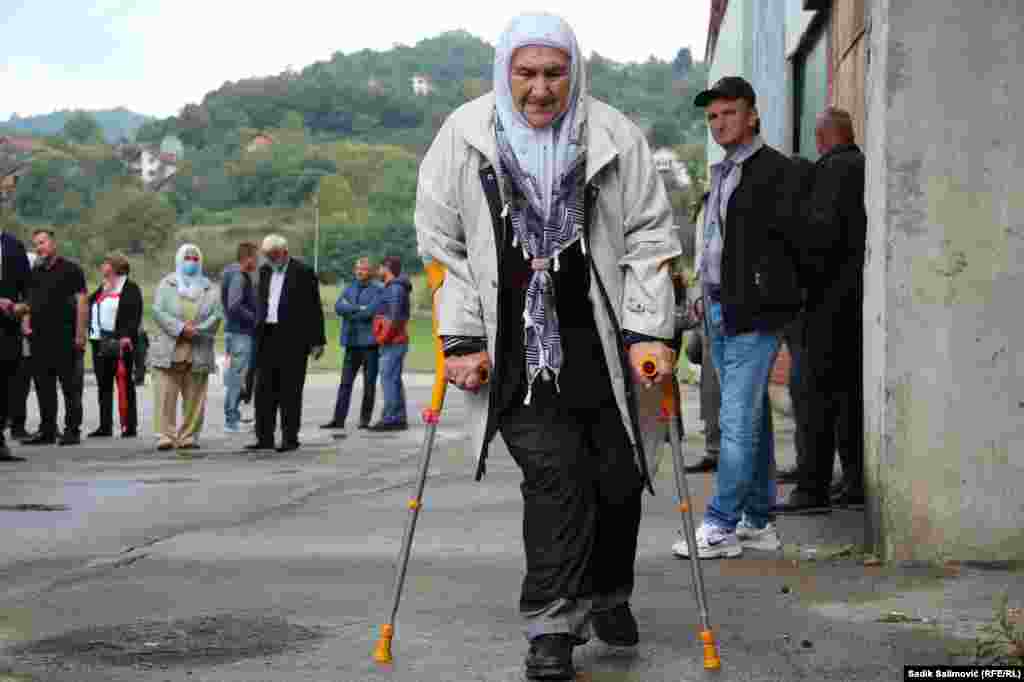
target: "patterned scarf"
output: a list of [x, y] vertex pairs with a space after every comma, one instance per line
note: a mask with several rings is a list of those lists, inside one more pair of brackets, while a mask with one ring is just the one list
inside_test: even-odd
[[558, 379], [563, 363], [563, 354], [555, 301], [555, 291], [550, 269], [559, 270], [559, 254], [580, 239], [584, 216], [585, 150], [581, 142], [575, 141], [579, 153], [562, 176], [557, 179], [551, 195], [551, 202], [547, 221], [543, 209], [538, 203], [534, 178], [523, 170], [498, 117], [496, 123], [497, 146], [502, 168], [505, 195], [513, 229], [513, 246], [521, 248], [524, 258], [531, 263], [532, 274], [527, 287], [524, 314], [524, 343], [528, 388], [524, 404], [530, 404], [533, 384], [538, 375], [547, 380], [553, 377], [558, 391]]

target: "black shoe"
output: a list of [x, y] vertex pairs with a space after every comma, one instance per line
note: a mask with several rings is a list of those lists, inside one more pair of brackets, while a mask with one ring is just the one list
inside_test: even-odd
[[531, 641], [529, 651], [525, 660], [525, 671], [527, 680], [575, 680], [575, 672], [572, 662], [572, 655], [573, 637], [568, 634], [552, 634], [540, 636]]
[[397, 422], [393, 423], [379, 422], [368, 427], [368, 430], [378, 432], [402, 431], [409, 429], [407, 422]]
[[59, 440], [59, 446], [72, 446], [81, 444], [81, 436], [77, 433], [65, 432]]
[[320, 426], [321, 429], [326, 429], [330, 430], [337, 429], [339, 430], [344, 429], [344, 424], [337, 422], [333, 420]]
[[137, 431], [125, 431], [121, 433], [121, 438], [136, 438], [139, 436], [138, 435]]
[[785, 501], [774, 506], [773, 511], [779, 514], [824, 514], [831, 512], [831, 505], [827, 497], [815, 495], [807, 491], [798, 488], [793, 490]]
[[718, 461], [717, 457], [712, 457], [705, 454], [697, 464], [687, 465], [684, 468], [687, 473], [697, 473], [716, 472], [718, 467]]
[[831, 502], [833, 506], [843, 508], [863, 509], [865, 505], [865, 497], [862, 490], [853, 490], [845, 486], [838, 494], [832, 497]]
[[21, 442], [24, 445], [32, 446], [49, 445], [53, 445], [57, 443], [57, 436], [54, 434], [47, 434], [39, 433]]
[[12, 427], [10, 433], [10, 437], [14, 440], [22, 441], [31, 438], [31, 434], [24, 429], [24, 427]]
[[780, 483], [798, 483], [799, 479], [799, 473], [798, 468], [794, 467], [789, 469], [778, 469], [776, 473], [776, 481]]
[[276, 452], [280, 453], [284, 453], [294, 451], [300, 449], [300, 443], [296, 441], [288, 443], [283, 443], [278, 447], [276, 448]]
[[247, 445], [246, 444], [245, 449], [249, 451], [275, 450], [274, 442], [256, 442], [258, 443]]
[[92, 432], [87, 435], [88, 438], [108, 438], [113, 436], [113, 430], [109, 429], [100, 428]]
[[13, 455], [6, 443], [0, 443], [0, 462], [22, 462], [26, 461], [24, 458]]
[[357, 428], [361, 430], [371, 429], [370, 423], [366, 422], [368, 423], [360, 423]]
[[610, 610], [592, 613], [592, 624], [594, 632], [599, 639], [609, 645], [625, 647], [634, 646], [639, 642], [638, 628], [636, 620], [632, 613], [628, 603], [615, 606]]

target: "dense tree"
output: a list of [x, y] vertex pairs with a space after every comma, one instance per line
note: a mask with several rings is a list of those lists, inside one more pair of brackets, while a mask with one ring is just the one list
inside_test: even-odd
[[90, 114], [83, 111], [78, 111], [71, 115], [67, 120], [63, 129], [63, 135], [68, 139], [79, 144], [85, 144], [101, 142], [104, 138], [100, 127], [95, 117]]

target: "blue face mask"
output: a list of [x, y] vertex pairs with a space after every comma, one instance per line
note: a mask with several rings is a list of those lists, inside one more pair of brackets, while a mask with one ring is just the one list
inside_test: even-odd
[[282, 272], [286, 266], [288, 262], [287, 257], [282, 259], [278, 260], [271, 259], [270, 262], [272, 269], [277, 272]]
[[187, 276], [195, 276], [199, 271], [199, 263], [195, 261], [185, 261], [182, 265], [182, 272]]

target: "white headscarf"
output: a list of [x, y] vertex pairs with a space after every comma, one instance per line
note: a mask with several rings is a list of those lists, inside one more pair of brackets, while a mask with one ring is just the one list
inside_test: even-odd
[[[210, 287], [210, 282], [202, 273], [203, 256], [201, 251], [195, 244], [183, 244], [178, 250], [176, 256], [176, 271], [177, 289], [180, 296], [193, 300], [198, 299], [206, 288]], [[193, 276], [186, 275], [183, 271], [183, 267], [186, 255], [193, 252], [199, 256], [199, 272]]]
[[[516, 155], [522, 170], [531, 176], [540, 195], [528, 197], [538, 206], [545, 219], [550, 212], [553, 189], [570, 167], [580, 152], [578, 144], [585, 114], [581, 102], [586, 92], [586, 79], [584, 63], [574, 32], [564, 19], [548, 13], [531, 13], [518, 16], [511, 21], [498, 41], [494, 70], [494, 85], [497, 113], [508, 140]], [[549, 47], [562, 50], [571, 56], [569, 109], [551, 125], [542, 129], [532, 128], [523, 113], [518, 110], [512, 96], [510, 82], [510, 68], [513, 55], [517, 49], [528, 46]]]

